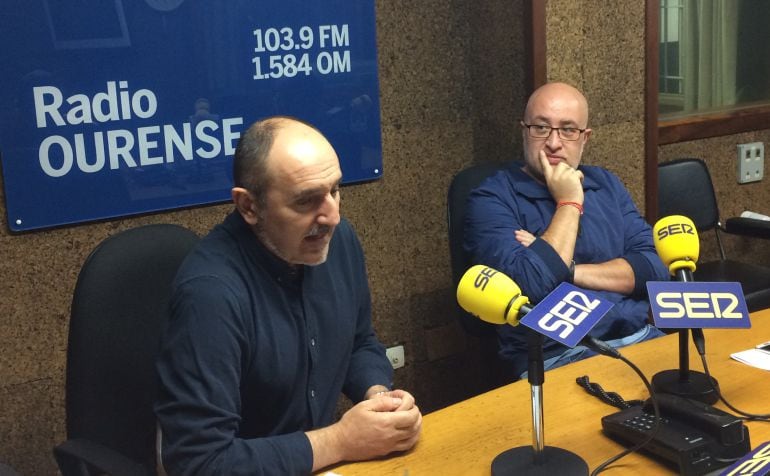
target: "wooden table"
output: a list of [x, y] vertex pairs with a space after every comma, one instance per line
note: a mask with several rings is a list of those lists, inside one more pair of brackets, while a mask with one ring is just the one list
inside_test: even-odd
[[[515, 447], [532, 445], [532, 429], [530, 387], [527, 381], [518, 381], [424, 416], [421, 439], [413, 450], [408, 453], [379, 460], [346, 464], [331, 468], [334, 473], [344, 476], [365, 475], [429, 476], [434, 475], [489, 475], [492, 460], [503, 451]], [[544, 402], [545, 444], [574, 452], [585, 460], [591, 470], [624, 448], [601, 434], [601, 416], [618, 411], [588, 394], [574, 382], [576, 378], [585, 375], [608, 391], [618, 392], [625, 400], [648, 398], [647, 391], [638, 376], [622, 361], [602, 356], [597, 356], [546, 372], [543, 388]], [[718, 380], [723, 396], [732, 404], [742, 410], [754, 413], [770, 413], [770, 372], [750, 367], [729, 358], [730, 353], [750, 348], [761, 342], [770, 340], [770, 309], [752, 314], [752, 329], [714, 329], [705, 331], [707, 360], [712, 376]], [[649, 379], [658, 371], [678, 368], [679, 350], [678, 333], [620, 349], [621, 353], [639, 367]], [[618, 461], [606, 474], [631, 475], [676, 474], [644, 455], [631, 454]], [[749, 422], [752, 448], [770, 439], [770, 422]], [[690, 369], [703, 371], [699, 356], [690, 342]], [[720, 401], [716, 406], [726, 409]]]

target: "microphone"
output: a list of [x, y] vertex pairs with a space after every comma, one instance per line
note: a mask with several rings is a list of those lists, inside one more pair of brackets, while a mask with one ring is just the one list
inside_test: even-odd
[[[475, 265], [467, 270], [459, 282], [457, 289], [457, 301], [463, 309], [478, 318], [486, 322], [498, 325], [507, 324], [513, 326], [517, 326], [522, 318], [532, 310], [528, 297], [523, 295], [519, 286], [509, 277], [503, 273], [487, 266], [481, 265]], [[587, 334], [579, 343], [598, 353], [615, 359], [620, 357], [618, 351], [604, 342]]]
[[[673, 277], [680, 282], [694, 282], [693, 274], [699, 255], [699, 240], [696, 227], [690, 218], [680, 215], [671, 215], [662, 218], [656, 222], [653, 228], [653, 240], [658, 255]], [[678, 371], [661, 371], [652, 378], [653, 387], [657, 390], [695, 399], [709, 403], [715, 403], [719, 397], [716, 391], [718, 384], [712, 377], [709, 384], [709, 376], [689, 369], [689, 359], [687, 343], [687, 329], [680, 329], [680, 367]], [[701, 328], [692, 328], [693, 343], [701, 356], [705, 356], [705, 338]]]
[[[582, 458], [571, 452], [561, 448], [544, 445], [544, 427], [542, 386], [544, 382], [543, 353], [542, 347], [543, 335], [533, 330], [527, 334], [528, 352], [528, 378], [531, 388], [532, 421], [533, 442], [531, 447], [521, 446], [504, 451], [495, 457], [491, 465], [492, 476], [500, 476], [512, 474], [556, 474], [572, 476], [588, 476], [588, 466]], [[484, 321], [492, 324], [517, 326], [522, 318], [532, 310], [527, 297], [523, 295], [518, 285], [505, 274], [484, 265], [475, 265], [466, 271], [458, 283], [456, 295], [458, 303], [467, 312]]]
[[699, 240], [694, 223], [688, 217], [680, 215], [670, 215], [657, 221], [653, 229], [653, 240], [658, 255], [672, 276], [676, 277], [678, 281], [687, 282], [693, 281], [692, 274], [696, 269], [696, 265], [699, 255]]
[[484, 265], [475, 265], [466, 271], [458, 284], [457, 291], [457, 300], [462, 308], [479, 319], [492, 324], [508, 324], [515, 326], [519, 325], [519, 320], [531, 310], [528, 297], [523, 296], [518, 285], [505, 274]]

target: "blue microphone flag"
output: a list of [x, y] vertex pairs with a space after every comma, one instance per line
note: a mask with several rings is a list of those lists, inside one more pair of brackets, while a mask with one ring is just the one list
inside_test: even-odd
[[614, 305], [610, 302], [602, 300], [589, 292], [568, 283], [562, 283], [521, 319], [520, 324], [524, 325], [543, 335], [570, 347], [577, 345], [609, 310]]
[[650, 303], [655, 325], [660, 328], [751, 328], [748, 310], [740, 283], [734, 282], [689, 282], [669, 281], [665, 282], [649, 281], [647, 286]]

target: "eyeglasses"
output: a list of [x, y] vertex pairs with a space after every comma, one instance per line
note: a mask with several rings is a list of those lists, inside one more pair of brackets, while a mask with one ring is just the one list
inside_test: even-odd
[[573, 127], [552, 127], [548, 125], [532, 124], [521, 123], [522, 125], [528, 129], [531, 138], [546, 139], [550, 136], [552, 131], [556, 130], [560, 139], [567, 141], [575, 141], [579, 139], [582, 133], [586, 131], [586, 129], [581, 129]]

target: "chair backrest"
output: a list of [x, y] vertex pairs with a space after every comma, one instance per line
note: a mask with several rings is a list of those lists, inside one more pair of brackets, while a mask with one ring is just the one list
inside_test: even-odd
[[167, 321], [171, 283], [181, 262], [199, 239], [194, 232], [178, 225], [157, 224], [143, 226], [123, 231], [104, 240], [90, 254], [81, 268], [72, 301], [67, 356], [66, 404], [68, 439], [84, 438], [103, 444], [144, 465], [151, 474], [155, 471], [155, 450], [156, 426], [152, 406], [157, 385], [154, 364], [159, 348], [160, 337]]
[[[453, 178], [449, 186], [447, 202], [447, 217], [453, 285], [456, 287], [465, 272], [473, 264], [463, 248], [465, 216], [468, 194], [486, 178], [507, 165], [503, 163], [491, 163], [487, 162], [473, 165], [457, 173]], [[459, 309], [460, 322], [467, 331], [475, 335], [489, 333], [495, 328], [482, 322]]]
[[717, 228], [719, 223], [719, 213], [715, 194], [710, 174], [704, 161], [696, 158], [684, 158], [658, 164], [658, 205], [660, 218], [670, 215], [683, 215], [689, 217], [700, 232]]

